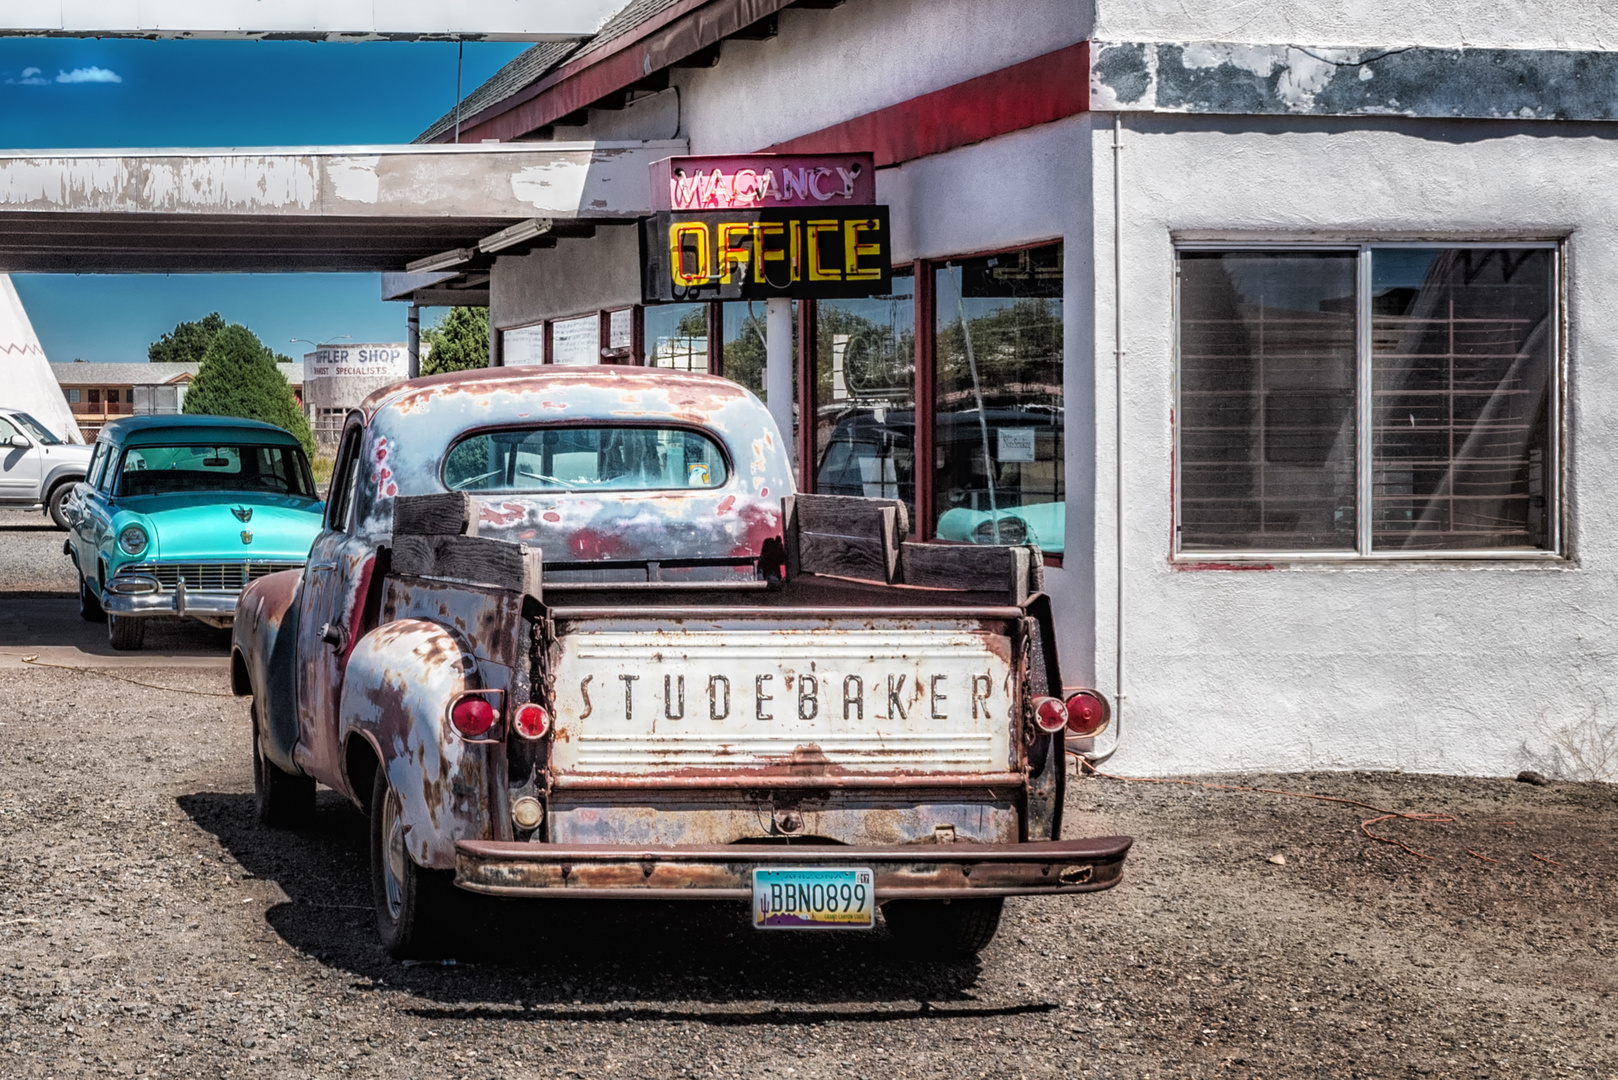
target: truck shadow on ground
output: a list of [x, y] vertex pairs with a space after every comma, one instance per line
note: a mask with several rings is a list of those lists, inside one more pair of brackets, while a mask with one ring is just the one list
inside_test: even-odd
[[[289, 946], [369, 983], [402, 987], [435, 1003], [412, 1010], [425, 1018], [623, 1020], [700, 1020], [705, 1023], [782, 1024], [840, 1019], [905, 1020], [926, 1014], [992, 1016], [1053, 1011], [1059, 1004], [1033, 993], [1025, 1003], [992, 1007], [973, 1005], [982, 965], [975, 961], [930, 962], [903, 954], [880, 927], [873, 932], [754, 931], [743, 904], [714, 902], [511, 901], [464, 895], [453, 963], [402, 964], [389, 958], [377, 943], [370, 889], [368, 821], [337, 795], [322, 790], [312, 826], [296, 832], [272, 831], [257, 824], [251, 795], [205, 792], [179, 796], [178, 805], [197, 825], [214, 835], [252, 877], [276, 883], [288, 899], [265, 912], [268, 924]], [[747, 1009], [715, 1011], [705, 1006], [744, 1002]], [[696, 1009], [664, 1008], [647, 1002], [679, 1003]]]

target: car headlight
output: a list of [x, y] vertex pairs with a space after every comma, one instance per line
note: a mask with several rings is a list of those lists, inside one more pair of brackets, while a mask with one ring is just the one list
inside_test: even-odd
[[119, 534], [119, 546], [127, 555], [138, 556], [146, 550], [149, 541], [146, 533], [139, 525], [128, 525]]

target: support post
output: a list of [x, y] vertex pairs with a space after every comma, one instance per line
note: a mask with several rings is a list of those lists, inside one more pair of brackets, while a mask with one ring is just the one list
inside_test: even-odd
[[413, 379], [420, 375], [420, 306], [413, 303], [408, 307], [407, 328], [408, 377]]
[[792, 301], [787, 298], [771, 298], [766, 301], [766, 373], [767, 405], [778, 426], [790, 454], [796, 458], [792, 404], [794, 371]]

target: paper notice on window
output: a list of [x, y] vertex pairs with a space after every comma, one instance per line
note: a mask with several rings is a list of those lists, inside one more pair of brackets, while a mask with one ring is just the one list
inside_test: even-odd
[[599, 319], [593, 315], [582, 318], [554, 321], [552, 325], [552, 362], [561, 365], [588, 365], [600, 363]]
[[542, 324], [506, 330], [502, 332], [502, 361], [507, 366], [542, 365], [544, 358], [544, 329]]
[[997, 460], [1001, 462], [1032, 462], [1036, 461], [1035, 450], [1035, 429], [1031, 428], [997, 428], [998, 444]]

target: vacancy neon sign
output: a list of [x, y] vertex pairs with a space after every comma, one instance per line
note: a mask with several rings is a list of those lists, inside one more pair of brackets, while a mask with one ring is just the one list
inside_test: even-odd
[[870, 153], [829, 155], [717, 155], [672, 157], [651, 164], [651, 190], [653, 209], [670, 211], [820, 207], [867, 205], [875, 203], [874, 160]]

